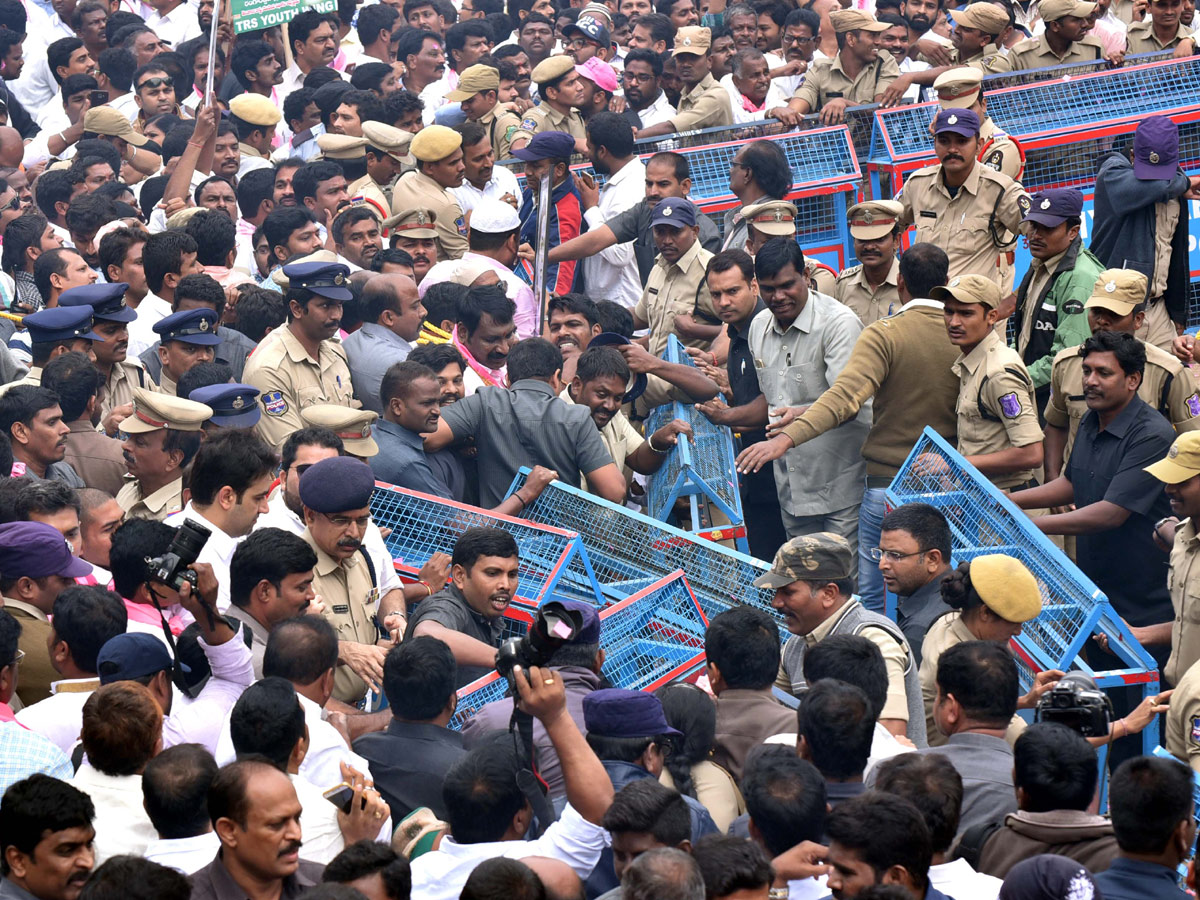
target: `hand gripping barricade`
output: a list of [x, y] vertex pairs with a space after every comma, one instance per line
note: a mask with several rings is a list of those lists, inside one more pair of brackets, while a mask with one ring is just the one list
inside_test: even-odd
[[[1023, 687], [1028, 691], [1035, 673], [1047, 669], [1079, 669], [1094, 677], [1098, 686], [1104, 689], [1137, 685], [1144, 697], [1158, 694], [1158, 674], [1155, 661], [1137, 642], [1102, 592], [1049, 540], [1033, 525], [1031, 520], [933, 430], [926, 428], [887, 491], [890, 507], [921, 501], [940, 509], [950, 524], [955, 564], [985, 554], [1002, 553], [1021, 560], [1036, 577], [1043, 597], [1043, 610], [1011, 643], [1020, 670]], [[1109, 649], [1126, 663], [1127, 669], [1095, 672], [1081, 655], [1086, 645], [1098, 632], [1109, 636]], [[1151, 753], [1159, 738], [1156, 722], [1142, 732], [1144, 753]], [[936, 457], [942, 464], [932, 468], [928, 458]]]
[[[704, 661], [704, 637], [708, 621], [684, 573], [677, 570], [601, 611], [601, 646], [605, 652], [604, 675], [613, 687], [652, 691], [701, 667]], [[449, 727], [459, 729], [481, 706], [508, 696], [508, 683], [498, 672], [493, 672], [459, 689], [457, 712]], [[512, 606], [506, 616], [506, 624], [516, 634], [524, 634], [533, 617], [526, 608]]]
[[[648, 513], [660, 521], [668, 521], [680, 499], [686, 499], [690, 512], [691, 531], [713, 540], [734, 539], [739, 552], [749, 553], [735, 462], [732, 433], [729, 428], [714, 424], [691, 404], [674, 401], [655, 408], [646, 421], [646, 434], [649, 435], [674, 419], [685, 421], [693, 428], [693, 438], [680, 434], [676, 444], [667, 454], [662, 466], [648, 480]], [[663, 357], [667, 362], [692, 366], [691, 360], [676, 336], [671, 334]], [[713, 511], [719, 511], [729, 523], [718, 525], [712, 521]]]

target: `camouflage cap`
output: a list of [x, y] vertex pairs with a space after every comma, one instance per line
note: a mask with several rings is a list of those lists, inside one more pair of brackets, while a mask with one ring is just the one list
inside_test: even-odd
[[754, 587], [776, 589], [800, 580], [809, 581], [824, 579], [829, 581], [850, 578], [854, 571], [854, 560], [850, 545], [845, 538], [828, 531], [792, 538], [777, 551], [771, 570], [754, 581]]

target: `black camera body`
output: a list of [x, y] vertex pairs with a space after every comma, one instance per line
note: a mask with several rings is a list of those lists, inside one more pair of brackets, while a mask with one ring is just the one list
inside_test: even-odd
[[548, 601], [539, 607], [526, 635], [505, 640], [501, 645], [496, 656], [496, 668], [511, 684], [513, 668], [519, 664], [527, 670], [533, 666], [544, 666], [558, 648], [575, 637], [582, 627], [582, 615], [557, 601]]
[[1037, 703], [1035, 720], [1062, 724], [1086, 737], [1104, 737], [1108, 735], [1113, 715], [1112, 703], [1108, 696], [1098, 688], [1094, 679], [1082, 671], [1073, 671], [1068, 673], [1052, 688], [1043, 694]]
[[211, 534], [209, 529], [191, 520], [184, 520], [178, 529], [167, 552], [156, 558], [146, 558], [150, 581], [162, 583], [178, 593], [185, 581], [196, 587], [197, 579], [196, 572], [187, 568], [195, 562]]

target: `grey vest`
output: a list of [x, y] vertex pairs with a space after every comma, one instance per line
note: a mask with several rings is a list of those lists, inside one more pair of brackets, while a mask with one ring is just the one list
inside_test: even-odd
[[[884, 616], [866, 609], [856, 599], [850, 599], [837, 614], [838, 618], [828, 636], [843, 634], [858, 635], [866, 626], [876, 627], [888, 633], [902, 646], [907, 658], [904, 681], [908, 710], [907, 737], [919, 748], [927, 747], [926, 717], [918, 670], [908, 643], [898, 626], [891, 620]], [[803, 637], [795, 636], [787, 641], [782, 651], [782, 666], [791, 682], [793, 694], [799, 697], [808, 688], [803, 676], [803, 661], [807, 646]]]

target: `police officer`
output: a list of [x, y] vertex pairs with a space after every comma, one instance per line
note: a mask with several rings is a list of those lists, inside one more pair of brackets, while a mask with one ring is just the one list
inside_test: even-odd
[[336, 669], [333, 696], [344, 703], [357, 704], [364, 696], [369, 686], [378, 691], [382, 683], [382, 668], [387, 649], [406, 627], [404, 593], [398, 588], [381, 595], [378, 587], [381, 577], [362, 544], [363, 536], [370, 523], [370, 502], [375, 480], [369, 465], [350, 457], [332, 457], [317, 462], [300, 477], [299, 491], [306, 528], [302, 535], [318, 556], [312, 588], [325, 600], [324, 615], [337, 630], [339, 642], [339, 665]]
[[576, 139], [577, 148], [586, 147], [586, 129], [579, 107], [583, 100], [584, 91], [573, 59], [569, 56], [550, 56], [532, 69], [531, 80], [537, 84], [542, 103], [526, 111], [518, 129], [510, 139], [510, 149], [521, 149], [539, 132], [552, 130], [566, 132]]
[[238, 146], [241, 160], [237, 174], [239, 179], [254, 169], [272, 167], [270, 156], [277, 126], [282, 117], [281, 109], [267, 97], [254, 93], [243, 93], [229, 100], [230, 119], [239, 139]]
[[439, 259], [459, 259], [468, 249], [466, 220], [459, 204], [448, 188], [461, 186], [464, 172], [461, 135], [446, 126], [432, 125], [423, 129], [411, 142], [411, 152], [418, 162], [418, 170], [404, 174], [393, 188], [391, 211], [394, 216], [419, 208], [430, 210], [435, 214]]
[[898, 223], [903, 207], [898, 201], [867, 201], [854, 205], [847, 212], [848, 226], [853, 239], [855, 256], [861, 263], [843, 270], [836, 278], [833, 296], [856, 313], [864, 326], [892, 314], [900, 307], [898, 289], [899, 265], [896, 255], [900, 238]]
[[365, 460], [378, 454], [379, 448], [372, 435], [374, 425], [379, 415], [373, 411], [331, 404], [321, 404], [305, 408], [300, 414], [305, 427], [328, 429], [341, 439], [346, 454]]
[[458, 87], [445, 96], [448, 101], [459, 102], [468, 119], [479, 123], [487, 132], [497, 161], [510, 158], [512, 139], [521, 128], [521, 119], [498, 102], [499, 70], [490, 65], [476, 64], [467, 68], [460, 74]]
[[289, 307], [289, 322], [281, 328], [248, 359], [242, 378], [261, 392], [259, 400], [263, 415], [257, 426], [260, 436], [276, 447], [281, 446], [288, 435], [302, 427], [300, 409], [320, 403], [337, 403], [356, 406], [350, 372], [344, 350], [334, 338], [340, 325], [343, 303], [351, 299], [348, 268], [342, 264], [303, 260], [283, 266], [281, 273], [289, 282], [283, 296]]
[[[1081, 343], [1057, 353], [1052, 365], [1049, 400], [1044, 411], [1046, 427], [1046, 475], [1049, 480], [1061, 474], [1072, 448], [1081, 420], [1088, 410], [1083, 393], [1082, 348]], [[1200, 399], [1189, 371], [1177, 358], [1154, 345], [1143, 342], [1147, 363], [1137, 396], [1165, 416], [1179, 434], [1200, 429]], [[1110, 269], [1100, 273], [1085, 307], [1090, 333], [1109, 331], [1135, 334], [1145, 318], [1147, 276], [1134, 270]]]
[[418, 207], [406, 210], [385, 220], [383, 224], [390, 232], [390, 242], [393, 247], [409, 253], [413, 261], [413, 279], [419, 284], [426, 274], [439, 260], [437, 221], [437, 215], [429, 209]]
[[795, 204], [785, 200], [767, 200], [767, 201], [749, 205], [742, 209], [742, 217], [747, 227], [747, 239], [744, 249], [751, 257], [755, 256], [762, 245], [774, 237], [795, 237], [796, 233], [795, 219], [797, 214]]
[[116, 498], [127, 517], [163, 520], [184, 507], [182, 474], [201, 445], [203, 424], [212, 417], [212, 409], [204, 404], [166, 394], [135, 389], [133, 393], [133, 414], [121, 422], [121, 429], [127, 436], [123, 446], [132, 480], [123, 487]]
[[414, 134], [376, 121], [367, 121], [362, 124], [363, 135], [367, 140], [366, 153], [367, 175], [349, 184], [347, 190], [351, 199], [364, 194], [365, 189], [373, 185], [381, 193], [385, 200], [383, 207], [385, 219], [390, 208], [393, 185], [403, 172], [415, 170], [416, 162], [409, 152]]
[[368, 174], [357, 175], [366, 168], [368, 140], [363, 136], [354, 136], [339, 134], [322, 134], [317, 139], [322, 158], [335, 162], [342, 167], [347, 180], [347, 197], [352, 202], [356, 201], [368, 205], [381, 221], [389, 215], [390, 202]]
[[40, 386], [43, 368], [51, 359], [68, 352], [80, 352], [92, 357], [92, 340], [102, 340], [91, 330], [92, 320], [92, 310], [90, 306], [83, 305], [71, 307], [57, 307], [40, 310], [24, 317], [22, 323], [29, 332], [32, 367], [22, 380], [0, 386], [0, 396], [16, 385]]
[[958, 449], [968, 461], [1000, 488], [1032, 487], [1033, 471], [1043, 464], [1042, 432], [1038, 424], [1031, 377], [1016, 351], [1006, 346], [994, 329], [999, 317], [1000, 289], [985, 276], [968, 274], [952, 278], [946, 286], [934, 288], [929, 297], [944, 304], [947, 332], [951, 343], [959, 347], [960, 355], [951, 368], [960, 380], [957, 410]]
[[[982, 88], [983, 71], [973, 66], [963, 66], [947, 70], [933, 82], [941, 109], [969, 109], [979, 117], [981, 122], [979, 133], [980, 145], [977, 157], [985, 165], [1007, 176], [1015, 181], [1019, 181], [1024, 171], [1024, 159], [1019, 145], [1008, 135], [999, 129], [986, 111], [986, 100]], [[999, 10], [998, 5], [983, 3], [982, 8]], [[982, 5], [974, 3], [968, 10]]]
[[925, 167], [910, 175], [898, 199], [903, 203], [899, 224], [902, 231], [912, 224], [916, 226], [915, 242], [931, 242], [945, 249], [950, 261], [949, 278], [969, 274], [983, 275], [1007, 290], [1011, 290], [1011, 270], [1006, 278], [999, 266], [1000, 256], [1013, 248], [1029, 200], [1022, 187], [1010, 178], [978, 162], [980, 119], [973, 110], [947, 109], [939, 112], [934, 123], [934, 145], [940, 163]]
[[1043, 0], [1038, 8], [1046, 30], [1039, 36], [1022, 40], [1011, 48], [1008, 59], [1012, 71], [1040, 69], [1095, 61], [1106, 57], [1103, 46], [1098, 39], [1088, 36], [1089, 18], [1098, 4], [1079, 0]]
[[[943, 77], [953, 72], [957, 73], [954, 78], [961, 78], [963, 68], [973, 68], [981, 76], [1009, 72], [1008, 58], [998, 47], [1000, 35], [1008, 31], [1010, 22], [1004, 7], [994, 3], [974, 3], [951, 11], [954, 28], [952, 35], [953, 48], [948, 51], [951, 66], [937, 66], [920, 71], [903, 72], [887, 90], [883, 102], [884, 107], [898, 104], [913, 85], [938, 87]], [[921, 37], [922, 41], [941, 42], [941, 38], [930, 31]], [[970, 108], [970, 103], [963, 103], [960, 108]]]
[[233, 383], [199, 386], [191, 392], [187, 399], [209, 406], [212, 411], [212, 417], [205, 424], [205, 432], [222, 428], [253, 428], [262, 417], [257, 400], [260, 391], [250, 385]]
[[696, 129], [732, 125], [733, 119], [730, 95], [711, 73], [711, 31], [708, 27], [686, 26], [678, 29], [672, 54], [683, 86], [677, 113], [668, 120], [638, 131], [637, 136], [641, 138], [671, 134]]
[[161, 366], [159, 377], [161, 390], [166, 394], [177, 395], [177, 380], [195, 365], [213, 361], [216, 347], [223, 341], [216, 333], [216, 313], [207, 307], [178, 311], [154, 323], [153, 330], [160, 337], [156, 350]]
[[124, 298], [129, 286], [125, 283], [99, 283], [68, 289], [59, 296], [59, 307], [91, 306], [93, 319], [92, 330], [98, 337], [91, 341], [97, 367], [106, 378], [101, 403], [101, 421], [107, 426], [113, 410], [132, 402], [135, 387], [157, 392], [158, 386], [138, 358], [128, 358], [128, 323], [136, 319], [137, 311], [127, 305]]

